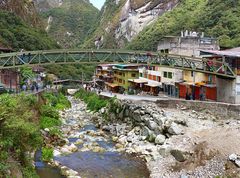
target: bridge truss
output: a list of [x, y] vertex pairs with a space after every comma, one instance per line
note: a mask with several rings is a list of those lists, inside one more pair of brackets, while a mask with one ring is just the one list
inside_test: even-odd
[[152, 52], [131, 51], [109, 50], [51, 50], [49, 51], [30, 51], [26, 52], [12, 53], [0, 54], [0, 69], [18, 68], [24, 66], [46, 65], [53, 64], [68, 64], [73, 63], [86, 64], [90, 64], [119, 63], [130, 64], [128, 63], [140, 64], [153, 65], [173, 68], [192, 71], [206, 73], [233, 79], [236, 78], [236, 75], [231, 68], [228, 63], [225, 62], [224, 59], [220, 60], [214, 60], [192, 57]]

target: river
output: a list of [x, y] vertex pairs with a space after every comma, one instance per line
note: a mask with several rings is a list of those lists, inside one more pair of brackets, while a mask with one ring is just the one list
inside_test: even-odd
[[[104, 178], [108, 177], [121, 178], [145, 178], [149, 177], [149, 172], [146, 165], [144, 161], [137, 156], [128, 154], [124, 152], [117, 152], [115, 143], [111, 139], [110, 135], [95, 127], [94, 123], [91, 120], [91, 115], [87, 112], [86, 107], [84, 103], [71, 97], [68, 97], [72, 104], [72, 107], [63, 113], [63, 124], [61, 128], [64, 136], [69, 141], [68, 145], [72, 144], [77, 145], [77, 151], [73, 153], [67, 154], [61, 154], [54, 157], [54, 160], [58, 162], [60, 165], [65, 166], [75, 171], [77, 171], [82, 178]], [[63, 178], [58, 168], [54, 168], [45, 163], [40, 160], [41, 152], [37, 152], [35, 162], [36, 167], [38, 175], [42, 178]], [[61, 148], [55, 148], [59, 150]]]

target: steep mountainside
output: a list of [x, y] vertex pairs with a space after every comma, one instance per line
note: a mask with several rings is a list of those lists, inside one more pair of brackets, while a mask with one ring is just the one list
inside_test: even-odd
[[86, 36], [92, 33], [92, 27], [96, 24], [96, 20], [99, 12], [99, 10], [92, 5], [88, 0], [63, 0], [65, 1], [59, 0], [35, 0], [36, 6], [41, 13], [43, 18], [45, 19], [45, 24], [46, 30], [53, 38], [57, 40], [60, 45], [65, 48], [73, 48], [81, 43], [85, 40]]
[[98, 26], [96, 30], [92, 36], [86, 41], [83, 47], [88, 48], [96, 47], [97, 46], [103, 48], [111, 48], [124, 47], [126, 43], [130, 42], [134, 37], [138, 35], [140, 31], [141, 31], [147, 26], [154, 22], [159, 16], [163, 15], [166, 11], [170, 11], [178, 5], [179, 0], [107, 0], [102, 10], [101, 9], [101, 14]]
[[240, 45], [240, 0], [230, 0], [226, 1], [218, 0], [182, 0], [178, 7], [173, 10], [173, 11], [166, 13], [162, 16], [154, 23], [148, 27], [137, 36], [128, 46], [129, 49], [154, 50], [156, 50], [158, 42], [163, 36], [168, 35], [179, 35], [182, 30], [188, 30], [204, 32], [208, 36], [218, 37], [220, 44], [221, 48], [228, 48], [235, 47]]
[[15, 1], [17, 0], [2, 0], [0, 3], [0, 45], [3, 47], [10, 47], [16, 50], [22, 49], [29, 50], [57, 48], [59, 46], [51, 39], [50, 39], [41, 27], [41, 21], [34, 7], [34, 5], [31, 1], [21, 0]]
[[45, 12], [53, 8], [60, 7], [62, 5], [63, 1], [64, 0], [34, 0], [35, 6], [36, 6], [38, 11], [41, 12]]

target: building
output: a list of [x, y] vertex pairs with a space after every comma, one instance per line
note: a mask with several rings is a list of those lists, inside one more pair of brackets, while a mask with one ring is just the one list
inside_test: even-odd
[[18, 90], [20, 89], [20, 85], [19, 72], [15, 70], [5, 69], [1, 70], [0, 71], [0, 83], [7, 89], [12, 91], [13, 90], [17, 91]]
[[[240, 48], [232, 48], [234, 49], [222, 50], [224, 51], [212, 50], [201, 50], [201, 55], [205, 57], [206, 58], [212, 59], [214, 64], [214, 60], [225, 60], [230, 66], [232, 71], [233, 70], [236, 74], [236, 79], [232, 79], [221, 77], [216, 77], [217, 93], [217, 101], [224, 102], [239, 104], [240, 104]], [[224, 72], [226, 71], [221, 71]]]
[[188, 71], [184, 70], [183, 73], [183, 82], [181, 82], [177, 84], [176, 85], [179, 90], [179, 97], [182, 98], [187, 98], [188, 96], [193, 99], [200, 100], [211, 100], [215, 101], [218, 99], [217, 98], [216, 77], [211, 75], [198, 72]]
[[149, 87], [145, 87], [145, 90], [155, 95], [160, 91], [162, 91], [171, 96], [178, 96], [178, 90], [175, 86], [175, 83], [178, 82], [182, 81], [182, 70], [155, 66], [150, 66], [152, 67], [144, 68], [140, 69], [139, 72], [140, 79], [147, 81], [147, 84], [144, 84], [144, 85]]
[[113, 83], [113, 71], [112, 69], [115, 64], [101, 64], [97, 66], [96, 69], [96, 75], [98, 79], [103, 81], [104, 82]]
[[158, 47], [158, 51], [164, 52], [165, 53], [181, 55], [188, 56], [193, 56], [197, 57], [200, 56], [200, 51], [203, 50], [219, 50], [220, 48], [217, 39], [209, 37], [204, 37], [204, 34], [199, 35], [199, 33], [195, 32], [188, 32], [188, 30], [187, 29], [185, 33], [181, 32], [181, 36], [167, 36], [165, 37], [159, 42]]
[[128, 91], [130, 86], [130, 82], [129, 79], [135, 79], [139, 78], [139, 69], [140, 65], [130, 64], [117, 64], [112, 67], [113, 71], [113, 76], [114, 78], [113, 83], [106, 82], [107, 89], [113, 92], [118, 92], [123, 93], [124, 91]]
[[[192, 32], [187, 30], [185, 32], [181, 31], [181, 36], [166, 36], [160, 41], [158, 46], [158, 50], [165, 53], [187, 56], [200, 57], [201, 50], [219, 50], [220, 48], [217, 39], [209, 37], [204, 37], [203, 33]], [[194, 99], [202, 99], [217, 100], [216, 76], [199, 72], [189, 71], [184, 70], [182, 73], [182, 81], [178, 79], [180, 82], [175, 82], [175, 93], [177, 97], [183, 98], [187, 98], [187, 95], [190, 95]], [[169, 69], [166, 70], [164, 75], [168, 77], [168, 72], [170, 72], [170, 78], [173, 72]], [[174, 91], [174, 87], [168, 85], [167, 87], [171, 92]], [[162, 83], [166, 83], [166, 81], [162, 81]], [[172, 71], [176, 69], [171, 69]]]

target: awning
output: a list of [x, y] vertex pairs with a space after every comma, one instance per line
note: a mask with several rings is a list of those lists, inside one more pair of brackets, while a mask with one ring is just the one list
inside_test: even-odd
[[110, 83], [106, 82], [105, 84], [111, 87], [112, 88], [120, 86], [118, 84]]
[[195, 84], [198, 86], [203, 86], [207, 83], [203, 82], [196, 82]]
[[155, 87], [159, 87], [161, 85], [159, 84], [153, 84], [147, 83], [149, 84], [145, 84], [146, 86]]
[[143, 83], [148, 83], [148, 81], [144, 79], [128, 79], [128, 81], [136, 83], [140, 83], [138, 84]]

